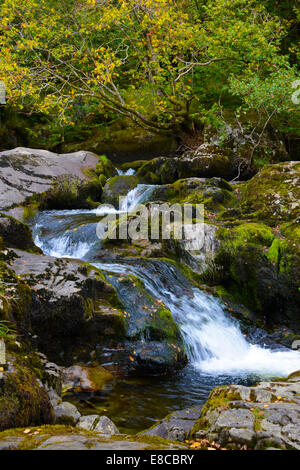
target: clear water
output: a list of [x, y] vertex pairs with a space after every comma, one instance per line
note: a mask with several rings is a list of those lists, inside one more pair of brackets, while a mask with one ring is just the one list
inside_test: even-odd
[[[172, 377], [148, 378], [119, 378], [113, 386], [89, 400], [84, 397], [79, 405], [85, 413], [101, 412], [112, 418], [123, 432], [134, 432], [139, 431], [151, 425], [158, 419], [177, 409], [193, 406], [198, 406], [206, 400], [210, 390], [217, 385], [233, 383], [252, 383], [260, 379], [286, 375], [300, 368], [300, 353], [282, 348], [269, 349], [262, 344], [255, 344], [244, 336], [237, 321], [228, 316], [219, 300], [191, 286], [189, 282], [176, 268], [172, 263], [154, 260], [132, 262], [124, 259], [123, 263], [97, 262], [97, 255], [101, 249], [101, 244], [96, 235], [96, 225], [106, 212], [103, 208], [94, 210], [51, 211], [40, 213], [35, 221], [34, 230], [35, 242], [46, 254], [58, 257], [68, 257], [87, 260], [108, 273], [125, 274], [135, 274], [142, 280], [152, 296], [163, 301], [170, 309], [181, 330], [189, 357], [189, 364], [184, 370]], [[150, 199], [154, 186], [140, 185], [128, 194], [122, 210], [132, 211], [136, 205]], [[108, 352], [107, 365], [104, 358], [103, 363], [110, 367]]]

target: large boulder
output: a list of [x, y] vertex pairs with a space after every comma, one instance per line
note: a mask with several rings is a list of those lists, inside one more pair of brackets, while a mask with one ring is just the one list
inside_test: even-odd
[[[95, 181], [92, 180], [90, 171], [96, 171], [96, 167], [99, 162], [99, 157], [91, 152], [81, 151], [68, 154], [58, 154], [43, 150], [32, 149], [20, 147], [16, 149], [0, 152], [0, 209], [7, 210], [18, 205], [23, 205], [32, 200], [36, 196], [42, 198], [53, 189], [55, 194], [51, 197], [66, 197], [67, 207], [74, 205], [79, 195], [77, 187], [82, 186], [83, 190], [87, 193], [89, 192], [89, 182], [92, 186], [91, 190], [95, 191]], [[76, 204], [82, 204], [82, 196], [80, 199]], [[54, 183], [58, 183], [54, 189]], [[71, 177], [71, 181], [67, 180]]]
[[272, 382], [263, 382], [251, 387], [236, 385], [218, 387], [211, 392], [208, 401], [204, 406], [200, 417], [191, 432], [191, 436], [213, 441], [232, 449], [238, 449], [244, 446], [249, 449], [254, 449], [258, 450], [271, 448], [300, 450], [300, 372], [291, 374], [287, 379], [282, 379]]
[[214, 257], [213, 262], [203, 274], [203, 279], [212, 281], [223, 285], [239, 301], [260, 315], [261, 320], [269, 327], [273, 328], [277, 325], [285, 325], [296, 331], [300, 329], [299, 304], [300, 299], [299, 284], [300, 263], [299, 252], [299, 228], [290, 226], [283, 230], [282, 234], [259, 222], [247, 222], [232, 228], [220, 228], [216, 233], [219, 248]]
[[218, 153], [212, 151], [208, 148], [201, 148], [200, 150], [192, 152], [188, 152], [179, 157], [172, 158], [160, 157], [147, 162], [138, 169], [137, 175], [147, 183], [154, 184], [164, 184], [173, 183], [179, 179], [192, 177], [205, 178], [220, 177], [229, 180], [237, 176], [238, 172], [238, 159], [229, 154], [223, 153], [219, 150]]
[[[14, 319], [20, 332], [26, 336], [33, 335], [40, 351], [47, 354], [49, 359], [65, 366], [70, 366], [79, 362], [85, 363], [91, 358], [90, 353], [100, 344], [118, 343], [123, 346], [121, 361], [125, 371], [138, 373], [161, 374], [183, 367], [187, 362], [180, 330], [173, 319], [170, 311], [160, 302], [149, 294], [141, 281], [133, 276], [108, 276], [109, 284], [101, 271], [81, 261], [54, 258], [50, 256], [40, 256], [18, 250], [13, 250], [9, 252], [10, 268], [15, 274], [22, 285], [22, 309], [17, 312]], [[82, 373], [94, 390], [103, 386], [106, 379], [111, 379], [100, 369], [91, 368], [80, 370], [71, 368], [69, 385], [74, 389], [76, 381], [80, 387], [88, 387]]]
[[17, 250], [12, 250], [9, 255], [12, 270], [18, 277], [19, 282], [22, 286], [22, 296], [19, 303], [22, 308], [14, 318], [20, 331], [25, 335], [32, 334], [37, 336], [36, 340], [41, 352], [46, 353], [49, 358], [59, 364], [70, 365], [79, 360], [88, 358], [93, 346], [97, 344], [100, 340], [105, 341], [112, 337], [116, 339], [125, 336], [125, 325], [121, 310], [122, 306], [113, 287], [106, 280], [100, 271], [81, 261], [54, 258], [49, 256], [41, 256]]

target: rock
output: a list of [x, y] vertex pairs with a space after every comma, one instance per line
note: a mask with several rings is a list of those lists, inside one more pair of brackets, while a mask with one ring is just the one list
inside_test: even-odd
[[77, 361], [88, 360], [91, 348], [107, 337], [107, 330], [109, 326], [115, 338], [125, 337], [125, 323], [121, 310], [122, 306], [114, 289], [105, 279], [100, 270], [80, 261], [61, 259], [48, 256], [41, 256], [14, 249], [11, 253], [11, 268], [19, 278], [19, 280], [27, 283], [27, 287], [23, 285], [22, 311], [15, 320], [19, 328], [25, 335], [29, 333], [37, 335], [36, 342], [40, 351], [46, 353], [49, 358], [59, 364], [70, 365]]
[[113, 422], [109, 418], [105, 416], [93, 415], [89, 415], [87, 416], [82, 416], [77, 423], [77, 427], [90, 431], [94, 431], [100, 434], [107, 435], [113, 435], [120, 434], [119, 431]]
[[215, 388], [211, 393], [207, 402], [204, 406], [200, 417], [191, 433], [192, 436], [199, 435], [204, 438], [214, 435], [214, 439], [223, 446], [235, 449], [245, 445], [250, 449], [266, 449], [270, 447], [282, 449], [300, 449], [300, 400], [299, 396], [300, 384], [300, 373], [298, 372], [284, 379], [273, 382], [261, 382], [254, 386], [250, 387], [235, 385]]
[[18, 147], [17, 149], [0, 152], [0, 208], [7, 209], [16, 205], [22, 205], [34, 195], [48, 192], [56, 178], [67, 175], [71, 176], [75, 176], [81, 180], [89, 179], [83, 171], [95, 169], [98, 162], [98, 156], [90, 152], [81, 151], [68, 154], [57, 154], [44, 150], [40, 150]]
[[182, 240], [171, 237], [169, 240], [165, 240], [163, 244], [164, 249], [167, 255], [173, 257], [189, 266], [193, 271], [201, 274], [208, 270], [213, 262], [213, 261], [219, 250], [220, 243], [217, 236], [218, 227], [212, 224], [200, 223], [199, 225], [199, 229], [195, 230], [195, 224], [185, 224], [182, 226], [183, 232]]
[[[125, 276], [112, 274], [109, 279], [116, 289], [123, 303], [126, 310], [124, 314], [126, 318], [126, 352], [128, 355], [128, 370], [137, 373], [158, 375], [172, 372], [183, 367], [186, 363], [187, 359], [181, 334], [178, 326], [175, 322], [169, 309], [160, 301], [151, 296], [140, 279], [132, 275]], [[153, 269], [161, 269], [159, 265], [152, 264]]]
[[294, 161], [290, 162], [284, 162], [272, 165], [266, 165], [248, 182], [242, 195], [241, 206], [244, 214], [268, 224], [272, 226], [281, 224], [286, 221], [292, 222], [299, 218], [300, 208], [300, 162]]
[[95, 414], [93, 415], [81, 416], [77, 424], [77, 427], [89, 431], [94, 429], [99, 419], [99, 415]]
[[100, 434], [107, 435], [111, 435], [120, 434], [119, 431], [115, 425], [110, 419], [105, 416], [101, 416], [97, 422], [96, 426], [94, 427], [94, 431]]
[[188, 445], [174, 441], [168, 441], [160, 438], [143, 436], [114, 435], [112, 438], [107, 435], [102, 435], [98, 433], [68, 426], [59, 426], [45, 426], [42, 428], [30, 428], [28, 433], [24, 434], [24, 429], [13, 430], [0, 433], [0, 450], [77, 450], [107, 450], [113, 452], [117, 451], [152, 450], [188, 450]]
[[154, 201], [167, 202], [171, 204], [205, 204], [205, 210], [217, 212], [226, 208], [236, 206], [237, 202], [233, 188], [229, 183], [221, 178], [195, 178], [189, 178], [181, 179], [171, 184], [160, 185], [156, 187], [151, 195], [151, 200]]
[[30, 250], [34, 252], [41, 253], [41, 250], [35, 246], [34, 242], [33, 242], [31, 229], [23, 223], [13, 218], [2, 213], [0, 213], [0, 237], [2, 237], [4, 243], [7, 247], [12, 248], [18, 248], [22, 250]]
[[54, 406], [54, 411], [57, 425], [58, 424], [64, 424], [75, 425], [78, 421], [81, 415], [77, 409], [74, 405], [68, 402], [63, 402], [55, 407]]
[[106, 184], [103, 189], [102, 198], [102, 204], [110, 204], [119, 209], [119, 197], [125, 197], [129, 191], [137, 186], [139, 181], [137, 177], [133, 175], [123, 175], [119, 176], [116, 176], [110, 179]]
[[68, 368], [64, 368], [62, 372], [63, 374], [63, 387], [64, 391], [89, 392], [97, 392], [105, 388], [106, 384], [112, 381], [113, 375], [101, 366], [89, 367], [76, 365]]
[[214, 262], [205, 274], [205, 280], [211, 278], [217, 283], [225, 285], [227, 289], [235, 295], [238, 300], [264, 318], [264, 322], [270, 327], [276, 324], [284, 324], [296, 332], [299, 331], [300, 323], [298, 312], [298, 307], [300, 300], [300, 292], [298, 288], [300, 281], [300, 258], [299, 254], [300, 240], [297, 225], [290, 225], [282, 228], [282, 235], [261, 223], [253, 222], [239, 225], [231, 229], [222, 228], [216, 233], [219, 241], [219, 249], [214, 258]]
[[183, 442], [188, 438], [191, 431], [199, 418], [201, 414], [201, 407], [197, 408], [192, 408], [172, 413], [162, 420], [156, 425], [145, 431], [141, 433], [141, 435], [156, 436], [160, 437], [164, 439], [178, 441]]
[[169, 158], [161, 157], [148, 161], [138, 169], [137, 174], [144, 182], [151, 184], [160, 184], [173, 183], [178, 180], [184, 178], [195, 178], [193, 177], [203, 178], [220, 177], [229, 180], [235, 177], [238, 172], [238, 159], [233, 157], [229, 154], [227, 155], [220, 152], [216, 153], [208, 148], [202, 148], [198, 151], [192, 152], [188, 152], [180, 157]]
[[46, 391], [40, 383], [34, 371], [30, 369], [27, 365], [21, 363], [22, 361], [17, 357], [9, 353], [7, 361], [7, 368], [4, 372], [1, 382], [0, 395], [0, 430], [4, 430], [10, 428], [48, 424], [54, 423], [54, 416], [53, 409]]

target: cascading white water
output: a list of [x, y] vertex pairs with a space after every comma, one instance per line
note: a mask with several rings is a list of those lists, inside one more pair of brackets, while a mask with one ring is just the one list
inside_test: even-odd
[[132, 273], [142, 279], [146, 287], [153, 296], [162, 300], [172, 313], [173, 317], [180, 327], [188, 353], [190, 363], [197, 369], [208, 374], [218, 375], [220, 374], [246, 376], [250, 374], [257, 374], [263, 377], [269, 377], [281, 375], [286, 375], [300, 368], [300, 353], [296, 351], [284, 350], [272, 350], [249, 343], [243, 335], [237, 322], [226, 315], [219, 300], [197, 289], [192, 289], [192, 295], [184, 295], [178, 288], [178, 283], [174, 269], [167, 264], [161, 265], [162, 277], [156, 271], [155, 275], [146, 269], [130, 265], [97, 263], [96, 266], [106, 271], [122, 274]]
[[[94, 264], [105, 271], [112, 272], [119, 274], [131, 273], [142, 279], [146, 287], [153, 296], [162, 300], [172, 313], [181, 330], [187, 349], [190, 361], [194, 368], [206, 373], [216, 375], [224, 374], [246, 376], [253, 373], [266, 377], [282, 375], [286, 375], [300, 368], [300, 353], [296, 351], [284, 350], [271, 350], [248, 342], [242, 333], [237, 322], [229, 317], [224, 311], [219, 300], [197, 289], [190, 289], [189, 295], [183, 292], [174, 268], [167, 263], [161, 262], [159, 270], [152, 273], [150, 261], [147, 269], [129, 264]], [[96, 238], [95, 227], [98, 216], [103, 216], [111, 211], [120, 212], [126, 211], [130, 212], [139, 204], [149, 199], [155, 187], [154, 185], [139, 185], [130, 191], [124, 201], [120, 211], [102, 206], [94, 210], [46, 212], [41, 214], [34, 228], [35, 243], [43, 250], [45, 254], [60, 257], [87, 259], [87, 252], [91, 253], [99, 242]], [[96, 221], [84, 223], [85, 217], [89, 218], [94, 216]], [[44, 234], [42, 229], [48, 224], [48, 234]]]
[[135, 175], [135, 173], [136, 173], [134, 169], [130, 168], [125, 172], [120, 169], [116, 169], [119, 176], [123, 176], [124, 175], [128, 176]]
[[139, 184], [139, 185], [130, 191], [129, 192], [123, 202], [121, 206], [121, 211], [132, 212], [138, 205], [148, 201], [156, 186], [154, 185]]

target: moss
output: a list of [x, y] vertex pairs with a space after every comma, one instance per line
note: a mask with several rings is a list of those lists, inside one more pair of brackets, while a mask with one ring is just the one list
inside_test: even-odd
[[[50, 437], [61, 436], [70, 436], [74, 435], [74, 438], [79, 435], [87, 438], [95, 439], [99, 442], [108, 443], [123, 441], [144, 443], [148, 445], [146, 449], [153, 450], [162, 450], [172, 446], [177, 445], [181, 447], [186, 445], [181, 442], [166, 440], [161, 437], [137, 435], [133, 436], [123, 435], [114, 435], [109, 438], [104, 437], [93, 431], [88, 431], [67, 425], [45, 425], [37, 427], [30, 427], [30, 433], [24, 434], [25, 429], [23, 428], [11, 429], [0, 433], [0, 441], [11, 438], [23, 438], [18, 447], [18, 450], [32, 450], [46, 442]], [[87, 442], [87, 449], [90, 444]]]
[[267, 258], [272, 262], [276, 264], [279, 264], [281, 255], [282, 247], [281, 243], [279, 239], [275, 238], [272, 243], [272, 244], [269, 249], [267, 254]]
[[44, 424], [46, 423], [50, 424], [54, 422], [54, 417], [51, 405], [47, 393], [39, 386], [35, 374], [27, 367], [14, 362], [14, 372], [4, 372], [4, 382], [1, 389], [0, 400], [0, 430], [15, 427]]
[[244, 188], [241, 200], [241, 206], [244, 214], [250, 216], [254, 219], [262, 221], [271, 225], [277, 225], [286, 221], [290, 221], [297, 218], [299, 211], [300, 190], [298, 181], [300, 173], [300, 164], [297, 162], [285, 162], [273, 165], [267, 165], [260, 170], [258, 174], [251, 179]]
[[265, 415], [263, 411], [258, 408], [254, 407], [251, 411], [254, 416], [254, 429], [256, 432], [261, 430], [262, 429], [261, 422], [265, 417]]
[[95, 366], [97, 367], [92, 367], [86, 368], [88, 376], [94, 388], [94, 391], [98, 391], [104, 389], [108, 382], [112, 381], [113, 379], [113, 375], [101, 366]]
[[210, 413], [214, 410], [227, 409], [231, 400], [240, 398], [229, 392], [227, 387], [215, 387], [210, 393], [208, 399], [204, 405], [202, 409], [200, 417], [195, 424], [190, 432], [190, 436], [193, 437], [198, 431], [208, 429], [208, 418]]
[[295, 372], [294, 372], [290, 374], [287, 378], [287, 380], [288, 380], [300, 377], [300, 370]]

